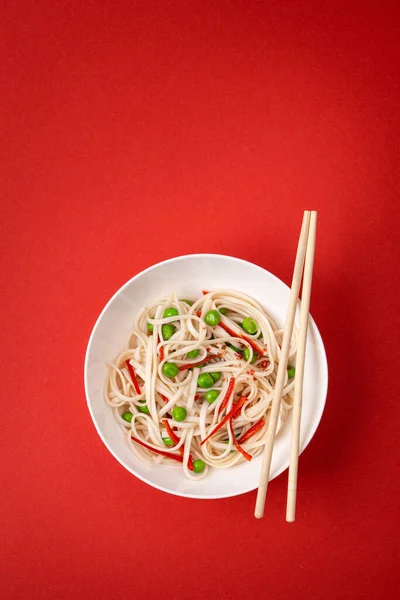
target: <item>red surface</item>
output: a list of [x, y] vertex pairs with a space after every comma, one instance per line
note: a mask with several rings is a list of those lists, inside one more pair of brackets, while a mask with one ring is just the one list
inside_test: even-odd
[[[9, 599], [132, 598], [245, 598], [390, 599], [396, 596], [399, 477], [398, 310], [399, 95], [399, 11], [397, 2], [208, 2], [51, 2], [20, 2], [3, 4], [1, 27], [2, 210], [1, 227], [2, 291], [2, 491], [4, 500], [1, 567], [2, 597]], [[325, 415], [316, 436], [301, 459], [298, 518], [294, 526], [284, 523], [286, 474], [271, 483], [264, 521], [253, 519], [255, 494], [214, 502], [184, 500], [155, 491], [126, 472], [105, 449], [90, 420], [83, 391], [83, 361], [87, 340], [98, 313], [114, 291], [135, 273], [161, 259], [189, 252], [220, 252], [255, 261], [289, 282], [302, 210], [311, 207], [320, 211], [312, 310], [327, 346], [331, 383]]]

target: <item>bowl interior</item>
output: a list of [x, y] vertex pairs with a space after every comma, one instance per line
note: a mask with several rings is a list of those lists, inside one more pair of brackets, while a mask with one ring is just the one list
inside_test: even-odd
[[[198, 498], [219, 498], [237, 495], [257, 488], [261, 464], [261, 457], [228, 469], [210, 469], [208, 476], [199, 482], [193, 482], [185, 478], [180, 467], [166, 466], [151, 468], [141, 463], [130, 450], [119, 427], [114, 419], [111, 408], [104, 401], [103, 390], [107, 372], [106, 361], [113, 360], [126, 344], [127, 336], [137, 314], [144, 305], [150, 304], [174, 290], [180, 297], [196, 299], [203, 289], [227, 288], [239, 290], [250, 295], [260, 302], [280, 326], [284, 325], [289, 296], [289, 288], [275, 276], [254, 264], [235, 258], [218, 255], [189, 255], [162, 262], [144, 271], [127, 282], [112, 298], [102, 312], [92, 332], [88, 345], [85, 364], [85, 386], [88, 406], [97, 431], [108, 449], [125, 468], [147, 483], [164, 491], [183, 496]], [[313, 436], [322, 415], [327, 393], [327, 366], [324, 346], [315, 322], [311, 319], [309, 328], [303, 394], [303, 406], [301, 432], [301, 450], [303, 450]], [[276, 438], [272, 461], [270, 479], [275, 477], [288, 467], [290, 442], [290, 416]], [[299, 313], [295, 318], [298, 324]]]

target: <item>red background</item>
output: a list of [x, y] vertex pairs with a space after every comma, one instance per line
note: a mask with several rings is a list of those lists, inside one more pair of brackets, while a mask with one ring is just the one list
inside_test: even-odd
[[[127, 598], [352, 598], [387, 599], [396, 597], [399, 476], [398, 463], [398, 313], [399, 91], [399, 11], [397, 2], [248, 1], [154, 2], [21, 2], [7, 2], [1, 18], [2, 186], [1, 252], [2, 266], [2, 487], [4, 504], [1, 561], [3, 598]], [[286, 473], [271, 483], [264, 520], [253, 519], [255, 493], [221, 501], [203, 502], [169, 496], [147, 486], [125, 471], [105, 449], [90, 420], [83, 391], [83, 359], [90, 330], [107, 299], [131, 276], [161, 259], [192, 252], [228, 253], [259, 263], [289, 283], [303, 208], [318, 209], [319, 223], [312, 309], [325, 341], [329, 361], [330, 385], [326, 411], [315, 438], [301, 458], [297, 522], [285, 524]]]

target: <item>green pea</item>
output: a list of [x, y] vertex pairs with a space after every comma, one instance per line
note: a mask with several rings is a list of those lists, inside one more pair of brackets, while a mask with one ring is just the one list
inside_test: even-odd
[[194, 305], [192, 304], [194, 303], [186, 299], [184, 299], [180, 301], [184, 302], [190, 306]]
[[130, 423], [132, 420], [133, 415], [132, 412], [128, 411], [126, 412], [124, 412], [121, 416], [124, 420]]
[[163, 439], [163, 442], [166, 446], [171, 447], [175, 445], [173, 441], [170, 437], [165, 437], [161, 439]]
[[293, 378], [295, 375], [295, 367], [293, 366], [288, 366], [287, 370], [288, 376], [289, 378]]
[[[245, 347], [243, 353], [244, 360], [248, 361], [250, 357], [250, 352], [249, 348]], [[253, 351], [253, 356], [251, 362], [251, 364], [255, 363], [258, 357], [258, 354]]]
[[140, 400], [139, 403], [138, 408], [139, 412], [146, 414], [150, 414], [150, 412], [145, 400]]
[[149, 323], [147, 323], [147, 331], [151, 333], [153, 332], [154, 328], [153, 324]]
[[211, 378], [212, 376], [214, 382], [215, 382], [219, 381], [221, 377], [221, 373], [219, 372], [212, 372], [211, 374], [210, 372]]
[[216, 310], [211, 310], [206, 313], [205, 318], [205, 322], [210, 326], [214, 327], [218, 325], [221, 319], [220, 313]]
[[257, 331], [258, 327], [255, 321], [250, 317], [246, 317], [242, 322], [242, 326], [245, 331], [250, 334], [255, 334]]
[[211, 389], [213, 390], [208, 390], [205, 395], [205, 399], [211, 404], [217, 399], [220, 393], [219, 391], [215, 390]]
[[211, 374], [209, 373], [201, 373], [198, 379], [198, 386], [202, 388], [210, 388], [214, 385], [214, 380]]
[[195, 358], [200, 354], [200, 350], [198, 349], [196, 349], [191, 351], [187, 353], [188, 358]]
[[163, 372], [165, 376], [172, 379], [173, 378], [178, 374], [179, 370], [178, 366], [175, 363], [167, 362], [163, 364]]
[[225, 308], [220, 308], [219, 311], [222, 315], [226, 315], [227, 311], [227, 309]]
[[171, 337], [175, 332], [175, 326], [170, 324], [166, 324], [162, 325], [162, 336], [164, 340], [167, 340], [171, 338]]
[[205, 467], [206, 466], [204, 461], [200, 459], [198, 459], [193, 462], [193, 468], [195, 473], [200, 473], [204, 471]]
[[165, 318], [169, 317], [176, 316], [179, 314], [178, 310], [174, 307], [169, 307], [164, 310], [163, 317]]
[[187, 412], [185, 408], [178, 406], [177, 406], [172, 409], [172, 415], [173, 419], [179, 422], [184, 421], [187, 415]]

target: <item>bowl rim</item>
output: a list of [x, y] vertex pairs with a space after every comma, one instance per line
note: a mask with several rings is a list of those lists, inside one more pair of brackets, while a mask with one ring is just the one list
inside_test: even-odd
[[[229, 255], [210, 253], [195, 253], [191, 254], [179, 255], [156, 263], [139, 272], [124, 283], [110, 298], [100, 313], [96, 320], [89, 337], [86, 349], [84, 363], [84, 385], [86, 402], [92, 421], [99, 436], [103, 443], [112, 455], [127, 471], [148, 485], [161, 491], [180, 497], [201, 500], [215, 500], [234, 497], [254, 491], [258, 486], [251, 485], [239, 492], [234, 492], [221, 495], [200, 495], [189, 493], [183, 493], [168, 489], [149, 480], [135, 471], [119, 458], [104, 437], [98, 425], [93, 411], [89, 401], [88, 374], [88, 365], [89, 355], [96, 331], [103, 316], [116, 297], [120, 294], [134, 281], [143, 275], [163, 265], [173, 262], [185, 260], [189, 258], [221, 258], [246, 264], [268, 274], [290, 291], [290, 287], [273, 273], [257, 264], [247, 260]], [[320, 424], [325, 407], [327, 398], [329, 377], [326, 350], [320, 331], [314, 319], [310, 313], [309, 318], [314, 328], [318, 341], [321, 345], [324, 376], [324, 400], [321, 404], [312, 428], [305, 440], [300, 454], [302, 454], [314, 436]], [[285, 461], [282, 467], [278, 469], [274, 479], [284, 472], [288, 467]]]

